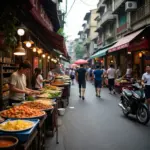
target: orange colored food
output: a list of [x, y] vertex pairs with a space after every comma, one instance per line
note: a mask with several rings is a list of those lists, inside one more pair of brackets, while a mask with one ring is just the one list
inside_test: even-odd
[[8, 140], [2, 140], [1, 138], [0, 143], [0, 148], [4, 147], [8, 147], [13, 145], [14, 143], [12, 141]]
[[56, 81], [51, 84], [53, 85], [63, 85], [65, 83], [62, 81]]
[[42, 110], [45, 110], [53, 108], [53, 106], [44, 104], [45, 103], [37, 102], [29, 102], [22, 104], [22, 106], [26, 106], [30, 108]]
[[7, 110], [2, 111], [0, 114], [0, 116], [10, 118], [31, 118], [41, 116], [45, 114], [46, 113], [37, 109], [32, 109], [26, 106], [16, 106]]

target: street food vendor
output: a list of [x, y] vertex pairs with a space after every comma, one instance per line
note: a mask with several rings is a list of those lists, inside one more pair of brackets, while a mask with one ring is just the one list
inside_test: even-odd
[[130, 64], [129, 63], [126, 71], [126, 78], [131, 78], [132, 76], [132, 69]]
[[26, 76], [25, 74], [29, 73], [29, 72], [31, 68], [31, 64], [27, 61], [25, 61], [19, 65], [19, 69], [11, 75], [10, 82], [10, 105], [12, 105], [12, 103], [18, 103], [25, 100], [25, 94], [29, 95], [36, 94], [40, 94], [39, 91], [32, 90], [26, 87]]
[[64, 73], [60, 67], [60, 66], [61, 65], [57, 64], [55, 69], [52, 70], [53, 73], [56, 74], [64, 75]]

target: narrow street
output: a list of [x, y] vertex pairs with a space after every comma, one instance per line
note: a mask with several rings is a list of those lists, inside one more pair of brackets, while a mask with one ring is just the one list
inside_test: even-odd
[[71, 92], [70, 103], [66, 111], [65, 116], [61, 117], [62, 124], [59, 128], [59, 145], [56, 144], [55, 138], [48, 138], [46, 146], [47, 150], [150, 150], [150, 122], [146, 127], [136, 122], [135, 118], [131, 117], [130, 118], [125, 118], [121, 110], [118, 106], [119, 96], [111, 95], [108, 93], [108, 89], [103, 89], [101, 95], [100, 99], [95, 96], [94, 86], [89, 83], [87, 83], [86, 97], [84, 101], [80, 99], [78, 95], [78, 88], [77, 84], [71, 87]]

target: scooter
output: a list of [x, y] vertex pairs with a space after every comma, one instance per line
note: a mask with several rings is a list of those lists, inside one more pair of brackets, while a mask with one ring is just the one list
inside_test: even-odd
[[134, 83], [136, 84], [132, 84], [132, 86], [128, 88], [124, 88], [122, 89], [121, 98], [121, 103], [120, 101], [119, 105], [122, 109], [124, 115], [127, 116], [130, 114], [135, 115], [136, 115], [136, 117], [139, 123], [144, 124], [144, 125], [148, 123], [150, 118], [149, 115], [149, 109], [147, 105], [146, 106], [145, 101], [146, 99], [144, 90], [140, 84], [138, 83]]

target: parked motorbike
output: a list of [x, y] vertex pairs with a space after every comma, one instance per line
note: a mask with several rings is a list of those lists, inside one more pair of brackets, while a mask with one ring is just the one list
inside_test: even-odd
[[140, 85], [139, 83], [134, 83], [136, 84], [131, 84], [133, 85], [129, 88], [124, 88], [122, 89], [121, 98], [121, 103], [119, 103], [119, 105], [122, 109], [124, 115], [127, 116], [130, 114], [135, 115], [136, 115], [137, 120], [142, 124], [146, 124], [148, 123], [150, 118], [149, 117], [149, 111], [148, 107], [145, 103], [146, 98], [145, 95], [144, 89]]

